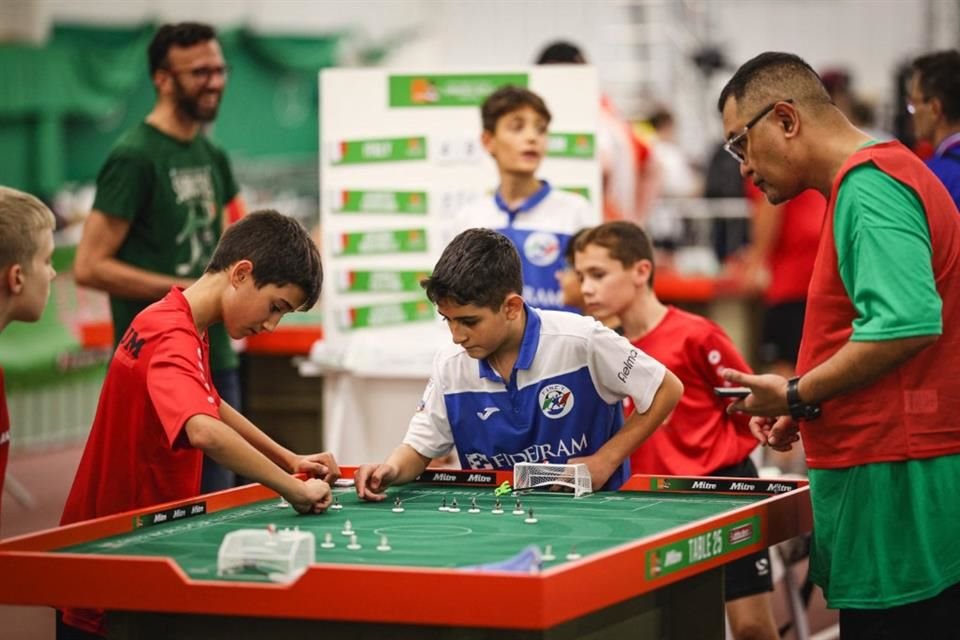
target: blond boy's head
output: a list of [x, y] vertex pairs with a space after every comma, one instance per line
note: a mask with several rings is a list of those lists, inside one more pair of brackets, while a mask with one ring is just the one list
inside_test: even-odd
[[15, 189], [0, 186], [0, 310], [0, 329], [13, 320], [34, 321], [40, 317], [48, 297], [50, 282], [55, 274], [51, 264], [53, 249], [53, 231], [55, 227], [55, 218], [50, 209], [36, 197]]

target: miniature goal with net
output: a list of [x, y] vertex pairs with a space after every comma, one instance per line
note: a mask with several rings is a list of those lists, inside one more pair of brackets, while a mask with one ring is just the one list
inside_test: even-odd
[[572, 490], [576, 498], [586, 494], [592, 493], [592, 483], [588, 468], [585, 464], [554, 464], [532, 463], [518, 463], [514, 465], [513, 491], [528, 490], [555, 490], [559, 487], [565, 487]]
[[251, 570], [267, 574], [270, 579], [276, 581], [288, 581], [296, 578], [311, 564], [315, 561], [315, 541], [313, 533], [304, 531], [285, 529], [278, 531], [266, 529], [243, 529], [227, 533], [219, 549], [217, 566], [219, 576]]

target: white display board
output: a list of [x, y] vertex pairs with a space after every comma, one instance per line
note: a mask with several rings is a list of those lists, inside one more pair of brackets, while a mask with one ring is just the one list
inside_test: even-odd
[[448, 332], [419, 285], [456, 231], [452, 220], [458, 209], [474, 198], [491, 196], [499, 181], [495, 165], [481, 144], [480, 104], [488, 94], [507, 83], [526, 87], [543, 97], [552, 115], [547, 155], [538, 174], [557, 188], [578, 191], [592, 203], [599, 223], [601, 216], [601, 185], [596, 136], [599, 95], [595, 69], [582, 65], [505, 69], [418, 71], [331, 69], [320, 73], [320, 175], [322, 248], [325, 276], [323, 297], [324, 341], [316, 346], [303, 370], [325, 375], [324, 444], [347, 464], [380, 458], [379, 442], [386, 452], [398, 443], [419, 399], [419, 390], [396, 406], [384, 406], [381, 400], [426, 384], [434, 351], [449, 339]]

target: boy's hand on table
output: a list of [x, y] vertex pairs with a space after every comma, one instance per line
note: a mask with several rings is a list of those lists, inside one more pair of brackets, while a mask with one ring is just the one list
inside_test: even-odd
[[328, 483], [318, 479], [308, 479], [302, 483], [302, 489], [294, 496], [285, 496], [289, 503], [300, 513], [306, 514], [313, 513], [322, 513], [329, 507], [332, 502], [332, 496], [330, 486]]
[[382, 501], [386, 496], [385, 491], [397, 477], [399, 472], [394, 465], [384, 463], [382, 464], [370, 464], [359, 466], [354, 475], [355, 487], [358, 495], [361, 499], [373, 501]]
[[599, 491], [602, 486], [607, 482], [619, 465], [611, 465], [609, 461], [598, 452], [590, 456], [571, 458], [567, 459], [567, 464], [586, 464], [590, 474], [593, 491]]

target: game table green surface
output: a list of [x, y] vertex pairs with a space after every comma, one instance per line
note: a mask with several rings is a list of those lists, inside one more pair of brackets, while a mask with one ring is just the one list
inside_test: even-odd
[[[809, 530], [811, 520], [808, 491], [803, 482], [634, 476], [621, 491], [596, 493], [576, 498], [568, 494], [540, 492], [501, 497], [504, 514], [493, 514], [495, 486], [512, 476], [499, 472], [430, 471], [413, 484], [392, 488], [382, 503], [361, 502], [349, 486], [334, 489], [342, 508], [317, 515], [299, 515], [265, 487], [255, 485], [0, 542], [0, 573], [16, 577], [0, 582], [0, 602], [105, 608], [111, 637], [252, 638], [321, 631], [343, 638], [381, 637], [414, 638], [571, 638], [586, 637], [721, 638], [723, 634], [722, 564]], [[300, 577], [276, 583], [266, 570], [251, 569], [218, 577], [217, 553], [226, 533], [240, 529], [264, 529], [312, 531], [316, 539], [315, 562]], [[551, 546], [556, 559], [544, 562], [539, 571], [482, 567], [514, 556], [531, 545]], [[351, 550], [343, 532], [348, 519], [361, 549]], [[456, 498], [460, 512], [439, 511]], [[328, 532], [336, 547], [320, 547]], [[385, 535], [391, 550], [376, 550]], [[512, 514], [518, 498], [524, 515]], [[392, 511], [399, 496], [404, 512]], [[468, 512], [474, 498], [481, 512]], [[526, 523], [531, 508], [537, 523]], [[582, 557], [566, 559], [571, 550]]]
[[[548, 567], [568, 562], [566, 555], [572, 550], [586, 556], [682, 525], [756, 503], [764, 496], [657, 494], [630, 492], [595, 493], [576, 498], [571, 494], [529, 493], [501, 499], [504, 514], [492, 514], [495, 501], [492, 490], [410, 485], [390, 491], [390, 499], [379, 503], [361, 501], [351, 487], [334, 489], [342, 508], [319, 515], [300, 515], [282, 501], [273, 498], [231, 509], [65, 548], [64, 552], [169, 557], [191, 578], [268, 581], [267, 575], [254, 569], [223, 578], [217, 576], [217, 553], [226, 533], [242, 528], [296, 529], [312, 532], [316, 539], [316, 563], [399, 565], [418, 567], [456, 568], [502, 561], [532, 545], [551, 545], [557, 558], [544, 564]], [[342, 532], [348, 520], [362, 549], [347, 549], [348, 537]], [[450, 504], [456, 499], [460, 510], [454, 513], [438, 510], [443, 500]], [[760, 528], [756, 516], [747, 516], [743, 522], [754, 523], [752, 538], [759, 538]], [[336, 545], [332, 550], [319, 547], [328, 532]], [[391, 551], [377, 551], [382, 535], [387, 536]], [[393, 513], [394, 497], [401, 497], [403, 512]], [[469, 513], [470, 499], [475, 499], [480, 513]], [[531, 508], [538, 523], [525, 523]], [[512, 514], [519, 499], [522, 515]]]

